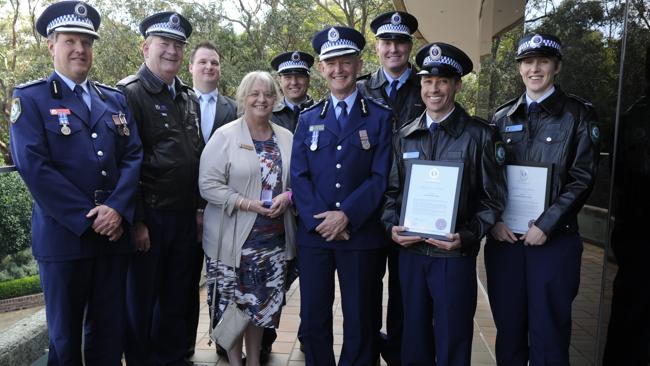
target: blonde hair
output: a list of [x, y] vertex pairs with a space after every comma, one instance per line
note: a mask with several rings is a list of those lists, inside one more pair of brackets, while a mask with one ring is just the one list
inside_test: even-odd
[[276, 99], [276, 105], [279, 103], [281, 94], [280, 89], [277, 83], [270, 73], [258, 70], [250, 72], [243, 77], [237, 89], [236, 96], [238, 115], [242, 115], [244, 112], [246, 98], [250, 93], [254, 85], [257, 81], [261, 81], [269, 89]]

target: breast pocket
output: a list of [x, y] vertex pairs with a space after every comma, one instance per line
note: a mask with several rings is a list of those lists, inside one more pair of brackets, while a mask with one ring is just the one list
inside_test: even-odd
[[67, 124], [60, 124], [58, 120], [55, 116], [45, 121], [44, 127], [46, 132], [46, 137], [53, 161], [68, 161], [71, 159], [77, 159], [81, 151], [85, 152], [90, 140], [87, 131], [82, 121], [69, 114]]
[[547, 128], [542, 130], [538, 133], [536, 137], [536, 141], [544, 144], [551, 145], [561, 143], [566, 140], [567, 132], [566, 130], [554, 129]]
[[332, 143], [333, 139], [331, 135], [325, 131], [321, 131], [315, 137], [312, 132], [308, 133], [303, 142], [307, 147], [308, 151], [314, 152], [318, 152], [323, 150]]
[[372, 151], [377, 146], [379, 141], [378, 134], [374, 133], [366, 132], [365, 130], [361, 130], [354, 134], [349, 136], [347, 138], [351, 145], [357, 149], [367, 151]]
[[506, 133], [502, 133], [503, 138], [503, 142], [504, 142], [506, 146], [511, 145], [515, 145], [521, 143], [524, 139], [524, 135], [523, 130], [522, 132]]

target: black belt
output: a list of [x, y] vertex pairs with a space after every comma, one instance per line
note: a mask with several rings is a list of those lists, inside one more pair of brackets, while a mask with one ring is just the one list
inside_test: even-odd
[[458, 257], [465, 256], [467, 255], [457, 250], [453, 251], [444, 251], [430, 244], [426, 243], [416, 243], [406, 249], [425, 256], [434, 257], [444, 258], [449, 257]]
[[103, 205], [106, 201], [113, 191], [111, 190], [95, 190], [94, 193], [94, 202], [96, 206]]

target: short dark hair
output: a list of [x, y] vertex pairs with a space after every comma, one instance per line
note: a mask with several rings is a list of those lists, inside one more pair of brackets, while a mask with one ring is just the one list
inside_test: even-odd
[[218, 49], [216, 45], [216, 44], [211, 41], [203, 41], [199, 43], [191, 50], [189, 62], [193, 63], [194, 58], [195, 54], [198, 50], [198, 49], [203, 48], [209, 49], [214, 51], [218, 54], [219, 58], [221, 58], [221, 54]]

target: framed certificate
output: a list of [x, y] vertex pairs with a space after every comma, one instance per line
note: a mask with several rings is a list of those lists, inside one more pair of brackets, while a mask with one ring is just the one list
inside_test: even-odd
[[515, 233], [524, 235], [527, 231], [548, 206], [550, 192], [551, 168], [551, 164], [533, 163], [514, 163], [506, 166], [508, 197], [505, 210], [502, 215], [503, 222]]
[[448, 241], [447, 234], [455, 232], [456, 218], [458, 208], [463, 168], [463, 162], [452, 162], [421, 160], [406, 160], [406, 173], [400, 220], [400, 225], [408, 229], [401, 235], [414, 235]]

